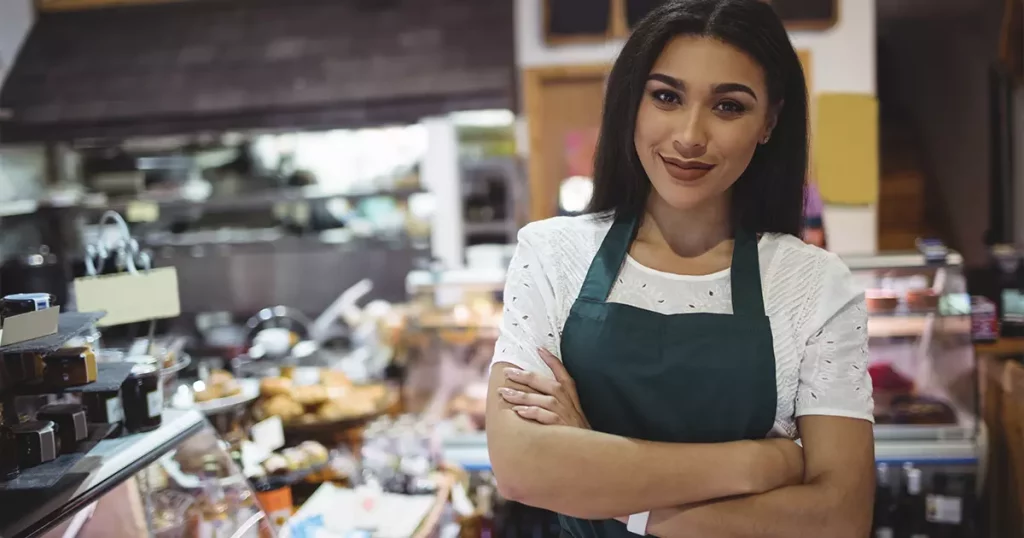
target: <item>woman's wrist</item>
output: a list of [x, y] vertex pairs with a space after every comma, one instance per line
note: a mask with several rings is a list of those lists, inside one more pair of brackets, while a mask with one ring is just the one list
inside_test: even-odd
[[796, 485], [803, 483], [804, 465], [803, 452], [801, 447], [790, 439], [768, 439], [756, 442], [761, 452], [760, 458], [754, 463], [757, 467], [753, 473], [761, 479], [759, 494], [782, 487]]

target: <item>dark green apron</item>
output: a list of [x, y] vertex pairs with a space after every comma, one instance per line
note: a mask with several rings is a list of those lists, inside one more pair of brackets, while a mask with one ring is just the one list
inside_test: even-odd
[[[776, 382], [772, 332], [763, 304], [756, 237], [751, 233], [737, 232], [731, 268], [732, 314], [692, 313], [665, 315], [628, 305], [606, 302], [635, 236], [638, 220], [629, 216], [616, 218], [591, 264], [579, 294], [564, 325], [561, 341], [562, 360], [575, 382], [583, 411], [594, 430], [636, 439], [681, 443], [708, 443], [765, 438], [774, 425], [776, 405]], [[616, 520], [592, 521], [560, 516], [563, 531], [576, 538], [635, 536]]]

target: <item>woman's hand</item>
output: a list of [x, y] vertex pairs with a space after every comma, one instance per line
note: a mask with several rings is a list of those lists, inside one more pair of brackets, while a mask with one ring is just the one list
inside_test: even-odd
[[538, 349], [539, 355], [554, 373], [554, 379], [513, 368], [503, 370], [507, 379], [525, 390], [505, 386], [497, 390], [501, 398], [513, 406], [513, 410], [521, 417], [545, 425], [562, 425], [586, 429], [590, 429], [590, 425], [582, 411], [579, 401], [574, 382], [560, 361], [545, 349]]

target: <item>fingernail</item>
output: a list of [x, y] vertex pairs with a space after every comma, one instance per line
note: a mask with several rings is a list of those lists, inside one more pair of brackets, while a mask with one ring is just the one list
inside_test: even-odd
[[515, 412], [520, 413], [528, 411], [530, 409], [529, 406], [514, 406], [513, 409]]
[[512, 389], [502, 387], [498, 389], [498, 391], [501, 395], [508, 396], [514, 396], [518, 394], [518, 391], [516, 391]]
[[521, 377], [524, 373], [522, 370], [509, 368], [504, 370], [506, 377], [512, 378], [516, 378]]

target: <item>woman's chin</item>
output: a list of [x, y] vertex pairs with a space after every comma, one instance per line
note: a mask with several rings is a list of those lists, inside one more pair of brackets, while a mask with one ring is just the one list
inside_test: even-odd
[[712, 196], [703, 189], [694, 189], [686, 187], [673, 186], [665, 188], [660, 188], [654, 187], [657, 194], [664, 204], [674, 209], [682, 211], [688, 211], [702, 206], [706, 204]]

